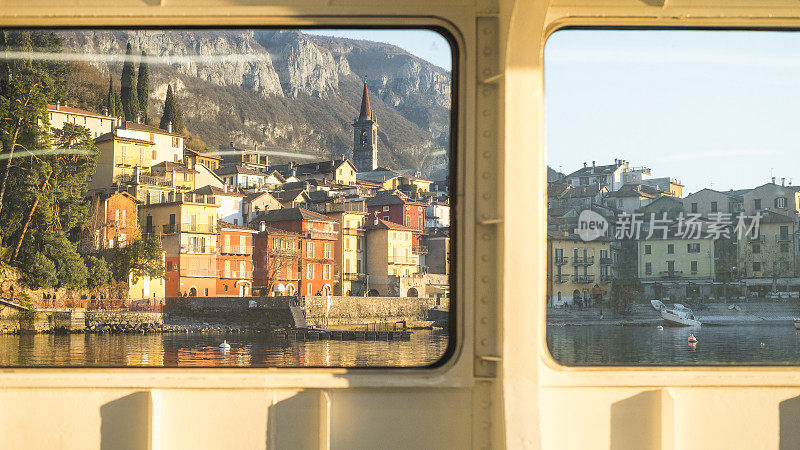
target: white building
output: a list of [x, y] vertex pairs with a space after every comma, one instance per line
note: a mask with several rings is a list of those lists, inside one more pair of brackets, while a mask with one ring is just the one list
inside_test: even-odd
[[71, 107], [59, 103], [55, 104], [48, 104], [47, 109], [51, 131], [55, 129], [61, 129], [65, 123], [70, 123], [82, 126], [90, 130], [92, 139], [96, 138], [105, 133], [111, 132], [114, 127], [121, 123], [120, 119], [115, 117]]
[[436, 202], [434, 202], [425, 207], [425, 217], [424, 224], [425, 228], [446, 228], [450, 226], [450, 208], [449, 204]]
[[223, 221], [236, 225], [245, 225], [242, 214], [245, 195], [234, 191], [226, 185], [222, 189], [214, 186], [208, 185], [195, 190], [196, 193], [204, 195], [212, 195], [218, 208], [217, 211], [218, 218]]

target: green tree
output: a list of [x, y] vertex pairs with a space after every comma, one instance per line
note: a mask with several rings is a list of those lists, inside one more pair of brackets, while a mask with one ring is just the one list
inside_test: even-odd
[[177, 102], [176, 97], [170, 84], [168, 87], [163, 111], [160, 123], [160, 128], [166, 130], [169, 128], [169, 123], [172, 122], [172, 131], [176, 133], [183, 133], [184, 129], [182, 116], [182, 112]]
[[115, 110], [116, 112], [114, 116], [117, 117], [123, 117], [124, 120], [124, 109], [122, 101], [120, 92], [119, 91], [115, 91], [114, 99], [115, 101]]
[[117, 118], [117, 114], [116, 105], [117, 107], [116, 91], [113, 85], [113, 81], [111, 77], [109, 77], [109, 83], [108, 90], [105, 101], [103, 106], [107, 109], [108, 116], [109, 115]]
[[644, 294], [643, 286], [638, 278], [628, 277], [630, 278], [617, 278], [612, 281], [611, 292], [611, 304], [614, 311], [621, 314], [628, 314], [631, 310], [631, 304], [637, 300], [643, 298]]
[[164, 273], [164, 266], [162, 252], [162, 247], [160, 242], [155, 236], [132, 240], [127, 246], [115, 249], [112, 256], [111, 261], [113, 276], [115, 280], [120, 281], [127, 282], [130, 274], [134, 283], [138, 282], [139, 278], [145, 277], [156, 278], [163, 277]]
[[[6, 58], [0, 64], [0, 138], [2, 145], [4, 163], [0, 180], [0, 214], [4, 208], [9, 181], [13, 168], [16, 151], [25, 150], [35, 150], [42, 142], [42, 128], [39, 123], [47, 127], [49, 123], [47, 112], [47, 99], [58, 95], [58, 86], [64, 75], [64, 68], [56, 64], [38, 61], [31, 58]], [[23, 31], [0, 31], [3, 37], [0, 41], [4, 44], [2, 51], [21, 51], [32, 55], [35, 50], [34, 46], [45, 51], [56, 51], [60, 49], [60, 40], [51, 33]]]
[[85, 263], [88, 275], [87, 282], [88, 287], [93, 288], [101, 287], [109, 284], [112, 280], [112, 273], [105, 260], [105, 259], [90, 255], [85, 258]]
[[148, 111], [149, 89], [149, 67], [145, 60], [147, 55], [143, 50], [141, 54], [142, 58], [139, 66], [137, 83], [136, 87], [137, 91], [137, 96], [139, 104], [139, 111], [141, 115], [143, 123], [149, 123], [150, 121]]
[[132, 55], [132, 46], [128, 42], [126, 50], [126, 55], [121, 77], [121, 90], [120, 92], [124, 115], [126, 121], [133, 121], [139, 113], [139, 102], [137, 98], [136, 79], [135, 70]]
[[33, 252], [25, 263], [27, 270], [24, 272], [23, 279], [28, 286], [34, 289], [51, 288], [57, 283], [56, 275], [56, 268], [54, 263], [48, 258], [40, 252]]

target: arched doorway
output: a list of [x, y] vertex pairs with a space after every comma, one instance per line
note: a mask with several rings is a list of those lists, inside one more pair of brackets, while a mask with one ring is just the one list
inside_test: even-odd
[[196, 297], [197, 295], [197, 290], [195, 287], [191, 287], [188, 294], [191, 297]]
[[280, 283], [275, 283], [273, 286], [272, 295], [275, 296], [281, 296], [285, 295], [287, 291], [287, 287]]
[[367, 295], [372, 297], [379, 296], [379, 292], [375, 289], [370, 289]]
[[332, 289], [330, 285], [329, 284], [325, 284], [323, 287], [322, 291], [322, 295], [328, 296], [331, 295], [332, 291]]
[[239, 281], [239, 296], [242, 297], [249, 296], [250, 294], [251, 286], [249, 282], [245, 281]]
[[291, 296], [295, 295], [295, 289], [293, 285], [292, 284], [288, 284], [286, 285], [286, 289], [285, 291], [286, 295]]
[[418, 297], [418, 291], [417, 289], [412, 287], [412, 288], [409, 289], [407, 293], [407, 297]]

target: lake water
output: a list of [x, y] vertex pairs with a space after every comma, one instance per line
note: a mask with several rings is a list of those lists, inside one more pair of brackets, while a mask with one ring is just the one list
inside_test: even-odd
[[[665, 327], [661, 331], [654, 326], [626, 326], [604, 325], [570, 326], [551, 325], [547, 327], [547, 345], [554, 359], [564, 365], [574, 366], [619, 365], [800, 365], [800, 331], [796, 331], [790, 321], [787, 325], [709, 326], [686, 328]], [[686, 340], [691, 333], [699, 340], [696, 346], [690, 346]]]
[[[413, 367], [429, 365], [437, 361], [447, 349], [448, 332], [435, 330], [414, 330], [409, 341], [300, 341], [276, 338], [265, 333], [236, 333], [232, 334], [174, 333], [140, 335], [136, 334], [48, 334], [0, 335], [0, 366], [12, 367], [31, 366], [150, 366], [173, 367], [299, 367], [316, 366], [345, 367], [368, 366], [394, 366]], [[224, 338], [232, 347], [224, 352], [218, 348]]]

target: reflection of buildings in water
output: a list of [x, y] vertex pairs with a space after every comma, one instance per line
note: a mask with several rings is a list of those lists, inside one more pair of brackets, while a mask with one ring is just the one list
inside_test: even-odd
[[126, 365], [131, 366], [164, 366], [164, 348], [162, 336], [158, 335], [130, 335], [134, 342], [127, 341], [125, 346], [126, 356]]

